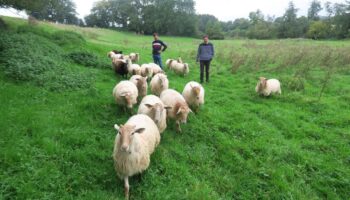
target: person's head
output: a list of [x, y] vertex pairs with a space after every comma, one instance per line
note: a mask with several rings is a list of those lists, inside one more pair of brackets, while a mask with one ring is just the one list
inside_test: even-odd
[[156, 41], [157, 39], [158, 41], [159, 37], [158, 33], [154, 32], [156, 33], [153, 33], [153, 36]]
[[208, 35], [204, 35], [203, 38], [203, 42], [207, 44], [209, 42], [209, 38]]

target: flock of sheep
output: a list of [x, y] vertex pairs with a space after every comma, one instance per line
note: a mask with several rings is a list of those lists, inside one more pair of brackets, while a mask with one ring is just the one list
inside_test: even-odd
[[[167, 119], [175, 120], [176, 126], [176, 131], [181, 132], [180, 124], [187, 122], [188, 113], [192, 112], [191, 108], [197, 112], [202, 104], [204, 104], [204, 89], [199, 83], [192, 81], [186, 84], [181, 95], [177, 90], [169, 89], [169, 81], [164, 71], [156, 64], [152, 63], [139, 65], [132, 62], [139, 62], [139, 54], [135, 53], [128, 55], [124, 55], [119, 51], [112, 51], [107, 54], [112, 60], [112, 67], [115, 72], [125, 78], [131, 76], [129, 80], [122, 80], [113, 88], [113, 96], [117, 104], [132, 113], [133, 106], [140, 102], [137, 114], [132, 116], [124, 125], [113, 125], [118, 133], [115, 140], [115, 144], [113, 154], [115, 169], [119, 177], [124, 180], [125, 196], [129, 198], [129, 186], [128, 177], [132, 176], [141, 172], [148, 168], [150, 161], [150, 156], [160, 142], [160, 134], [164, 132], [167, 126]], [[189, 73], [189, 66], [180, 59], [175, 60], [171, 59], [167, 60], [166, 64], [168, 68], [179, 74], [185, 75]], [[151, 95], [147, 95], [148, 87], [148, 80], [150, 80]]]
[[[200, 106], [204, 104], [204, 97], [205, 91], [201, 84], [194, 81], [188, 82], [184, 88], [182, 94], [175, 90], [169, 88], [169, 81], [164, 71], [157, 65], [153, 63], [139, 65], [132, 62], [139, 62], [139, 54], [135, 53], [128, 55], [123, 55], [121, 51], [115, 51], [108, 52], [108, 57], [112, 58], [112, 66], [114, 71], [125, 78], [131, 76], [129, 80], [122, 80], [113, 88], [113, 95], [117, 105], [122, 106], [126, 112], [127, 108], [132, 113], [133, 106], [139, 102], [138, 113], [130, 117], [124, 125], [113, 125], [117, 132], [115, 140], [113, 155], [116, 173], [124, 182], [125, 196], [128, 200], [129, 194], [129, 183], [128, 178], [147, 169], [150, 163], [150, 156], [154, 151], [160, 142], [160, 134], [164, 132], [167, 126], [167, 119], [175, 120], [177, 132], [181, 132], [180, 123], [187, 123], [187, 118], [192, 108], [195, 112], [199, 111]], [[267, 79], [261, 76], [255, 88], [260, 95], [268, 96], [274, 93], [281, 94], [280, 82], [275, 79]], [[185, 75], [189, 73], [189, 66], [180, 59], [168, 59], [166, 62], [167, 67], [178, 74]], [[151, 95], [147, 95], [148, 85], [148, 80], [150, 80]]]

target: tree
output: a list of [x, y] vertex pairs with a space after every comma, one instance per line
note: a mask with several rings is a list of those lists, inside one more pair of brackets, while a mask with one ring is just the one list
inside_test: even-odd
[[309, 29], [307, 33], [307, 37], [310, 38], [317, 40], [318, 39], [324, 39], [329, 37], [329, 34], [330, 28], [328, 24], [322, 21], [316, 21], [312, 22]]
[[316, 21], [320, 19], [319, 14], [319, 13], [322, 9], [321, 2], [317, 0], [313, 0], [311, 3], [310, 8], [308, 10], [308, 19], [312, 21]]
[[291, 1], [285, 13], [281, 19], [279, 19], [278, 37], [279, 36], [281, 38], [293, 38], [300, 37], [301, 35], [301, 31], [299, 25], [298, 27], [297, 14], [298, 9], [296, 9], [293, 2]]

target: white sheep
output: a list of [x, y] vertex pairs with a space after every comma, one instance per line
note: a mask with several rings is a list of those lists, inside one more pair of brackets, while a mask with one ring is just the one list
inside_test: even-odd
[[132, 110], [133, 105], [137, 103], [138, 91], [138, 90], [134, 83], [130, 81], [126, 80], [120, 82], [114, 87], [113, 91], [113, 95], [117, 104], [124, 107], [125, 109], [125, 105], [131, 112]]
[[128, 65], [128, 73], [131, 75], [141, 75], [141, 69], [140, 65], [136, 64], [130, 64], [132, 65]]
[[160, 97], [161, 101], [165, 104], [164, 105], [171, 107], [167, 111], [167, 118], [176, 120], [176, 131], [181, 132], [180, 122], [181, 123], [187, 123], [187, 118], [189, 113], [192, 112], [190, 108], [188, 106], [185, 99], [184, 98], [181, 94], [176, 91], [172, 89], [167, 89], [161, 93]]
[[154, 95], [146, 95], [142, 100], [138, 109], [138, 114], [144, 114], [149, 116], [156, 124], [158, 128], [160, 133], [161, 133], [165, 130], [167, 125], [166, 122], [166, 109], [170, 109], [170, 107], [164, 105], [160, 98]]
[[148, 64], [152, 67], [153, 75], [160, 73], [164, 73], [164, 72], [160, 66], [154, 63], [150, 63]]
[[138, 95], [141, 99], [142, 98], [147, 95], [148, 84], [147, 81], [147, 77], [143, 77], [139, 75], [133, 75], [130, 79], [130, 81], [134, 83], [138, 90]]
[[115, 170], [119, 178], [124, 181], [124, 185], [125, 197], [127, 200], [129, 197], [129, 177], [141, 173], [146, 170], [149, 166], [150, 162], [150, 156], [158, 145], [160, 141], [160, 134], [158, 129], [156, 125], [151, 118], [146, 115], [140, 114], [132, 116], [124, 125], [117, 126], [119, 125], [115, 124], [114, 127], [117, 131], [114, 145], [113, 156]]
[[157, 74], [152, 78], [152, 79], [150, 83], [151, 91], [151, 93], [155, 95], [160, 96], [160, 95], [164, 90], [168, 89], [169, 85], [169, 82], [166, 75], [161, 73]]
[[142, 64], [141, 67], [141, 75], [145, 77], [151, 78], [153, 75], [153, 69], [151, 65], [147, 64]]
[[200, 106], [204, 104], [204, 99], [205, 91], [201, 84], [197, 83], [199, 82], [192, 81], [188, 83], [185, 86], [182, 94], [186, 101], [189, 106], [197, 112]]
[[276, 79], [267, 79], [264, 77], [260, 77], [255, 89], [255, 90], [258, 94], [266, 96], [270, 96], [272, 94], [276, 93], [281, 94], [281, 90], [280, 81]]
[[140, 58], [139, 53], [130, 53], [129, 56], [133, 63], [134, 62], [138, 62]]
[[177, 60], [173, 59], [167, 59], [166, 62], [166, 66], [170, 69], [172, 69], [175, 65], [175, 64], [179, 63], [183, 63], [182, 59], [180, 56]]
[[184, 76], [188, 74], [189, 72], [189, 65], [186, 63], [180, 63], [176, 62], [171, 69], [175, 71], [175, 73], [184, 75]]
[[108, 52], [107, 55], [109, 58], [113, 59], [117, 58], [115, 59], [122, 59], [123, 57], [123, 55], [121, 51], [118, 51], [115, 50]]

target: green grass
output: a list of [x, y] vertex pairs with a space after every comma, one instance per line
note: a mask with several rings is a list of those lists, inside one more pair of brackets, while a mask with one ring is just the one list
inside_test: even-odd
[[[350, 199], [350, 68], [345, 54], [342, 58], [330, 57], [333, 63], [326, 66], [319, 62], [321, 53], [315, 50], [319, 48], [346, 52], [350, 45], [350, 41], [316, 41], [305, 40], [259, 41], [234, 40], [230, 41], [213, 41], [217, 54], [212, 66], [211, 84], [204, 84], [206, 92], [206, 103], [198, 114], [189, 116], [188, 124], [182, 126], [183, 134], [177, 134], [172, 121], [162, 136], [161, 143], [152, 156], [150, 167], [143, 174], [141, 180], [134, 176], [130, 181], [132, 199], [318, 199]], [[112, 125], [124, 123], [130, 116], [116, 107], [112, 95], [112, 89], [120, 79], [110, 69], [80, 65], [68, 60], [66, 68], [75, 70], [84, 75], [93, 77], [92, 87], [53, 91], [44, 86], [34, 84], [30, 81], [16, 81], [0, 72], [0, 199], [123, 199], [123, 182], [117, 178], [113, 166], [112, 153], [115, 134]], [[50, 34], [63, 30], [74, 31], [84, 37], [86, 44], [59, 46], [65, 55], [74, 52], [93, 52], [101, 62], [106, 60], [106, 53], [113, 49], [120, 49], [126, 52], [140, 52], [142, 63], [151, 62], [150, 47], [152, 37], [108, 30], [39, 23], [38, 28]], [[169, 49], [163, 55], [163, 61], [180, 56], [191, 65], [190, 75], [182, 78], [167, 70], [171, 88], [181, 91], [187, 82], [199, 79], [199, 70], [194, 58], [200, 40], [176, 37], [160, 37], [169, 44]], [[292, 50], [296, 45], [304, 48], [308, 56], [318, 58], [307, 64], [309, 57], [296, 64], [275, 69], [289, 60], [285, 53], [273, 63], [261, 62], [261, 66], [256, 70], [254, 57], [260, 53], [260, 47], [274, 55], [277, 51], [272, 45], [281, 45], [294, 57]], [[282, 95], [263, 98], [256, 95], [254, 89], [258, 77], [262, 76], [280, 78], [282, 85]], [[239, 56], [246, 54], [252, 55], [234, 74], [230, 74], [232, 48]], [[11, 18], [4, 18], [12, 31], [23, 25], [24, 21]], [[296, 88], [293, 81], [294, 76], [303, 80], [304, 89]], [[323, 82], [328, 66], [333, 66], [330, 82]], [[306, 66], [311, 66], [307, 74], [297, 75], [297, 71], [304, 70]], [[320, 100], [318, 98], [323, 84], [327, 84]], [[269, 53], [268, 60], [274, 59]]]

